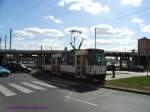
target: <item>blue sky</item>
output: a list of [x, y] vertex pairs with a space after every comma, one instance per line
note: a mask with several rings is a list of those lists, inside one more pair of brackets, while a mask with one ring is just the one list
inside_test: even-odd
[[[12, 28], [13, 30], [13, 41], [12, 45], [13, 49], [40, 49], [40, 46], [43, 45], [43, 49], [64, 49], [65, 46], [71, 49], [70, 42], [70, 35], [69, 31], [73, 29], [81, 30], [83, 33], [77, 37], [76, 47], [83, 37], [85, 39], [81, 48], [94, 48], [94, 28], [97, 27], [97, 48], [101, 48], [106, 50], [121, 51], [135, 49], [137, 49], [137, 39], [145, 36], [149, 38], [150, 32], [150, 21], [149, 23], [150, 15], [150, 5], [149, 7], [150, 1], [148, 0], [0, 0], [0, 36], [2, 39], [2, 47], [4, 47], [4, 35], [7, 34], [9, 38], [9, 29]], [[112, 19], [129, 13], [135, 13], [129, 16], [117, 19], [115, 21], [107, 22]], [[148, 9], [144, 11], [144, 9]]]

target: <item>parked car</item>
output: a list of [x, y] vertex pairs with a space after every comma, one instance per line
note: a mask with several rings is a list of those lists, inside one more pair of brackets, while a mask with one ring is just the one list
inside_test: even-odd
[[24, 65], [20, 63], [5, 63], [4, 66], [9, 70], [12, 72], [24, 72], [29, 73], [33, 70], [31, 68], [27, 67]]
[[0, 67], [0, 76], [9, 76], [10, 72], [10, 71], [5, 68], [1, 66]]
[[140, 72], [144, 72], [145, 70], [146, 69], [142, 66], [129, 66], [128, 69], [128, 71]]

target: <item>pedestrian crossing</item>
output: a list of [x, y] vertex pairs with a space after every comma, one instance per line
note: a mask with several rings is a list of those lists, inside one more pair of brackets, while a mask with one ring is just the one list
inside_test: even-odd
[[22, 86], [14, 83], [10, 83], [9, 85], [13, 87], [18, 90], [19, 90], [24, 93], [32, 93], [33, 91]]
[[33, 93], [37, 91], [45, 91], [49, 89], [50, 88], [57, 88], [56, 86], [49, 84], [39, 81], [30, 81], [32, 82], [27, 82], [13, 83], [9, 83], [6, 85], [1, 85], [0, 83], [0, 96], [1, 94], [8, 97], [9, 96], [14, 96], [20, 94], [29, 94]]
[[41, 82], [37, 81], [32, 81], [33, 83], [44, 86], [52, 88], [57, 88], [57, 87], [52, 85]]
[[17, 94], [12, 91], [8, 89], [2, 85], [0, 85], [0, 92], [6, 96], [13, 96]]
[[31, 88], [37, 89], [38, 90], [43, 91], [47, 90], [47, 89], [40, 86], [35, 85], [27, 82], [23, 82], [22, 84]]

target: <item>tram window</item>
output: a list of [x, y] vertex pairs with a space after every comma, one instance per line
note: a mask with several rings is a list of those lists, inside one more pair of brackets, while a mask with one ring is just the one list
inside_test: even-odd
[[45, 64], [51, 64], [51, 59], [49, 57], [45, 57]]
[[77, 56], [77, 64], [80, 64], [80, 56]]
[[90, 63], [93, 65], [105, 65], [106, 61], [105, 60], [104, 54], [102, 53], [93, 53], [92, 55], [91, 53]]
[[81, 56], [81, 64], [86, 64], [86, 56], [82, 55], [84, 56]]
[[96, 63], [99, 64], [100, 64], [102, 60], [101, 56], [97, 56], [96, 59]]
[[105, 65], [106, 63], [104, 56], [105, 55], [98, 55], [96, 59], [96, 64], [99, 65]]
[[70, 65], [74, 65], [74, 56], [68, 56], [67, 59], [67, 64]]

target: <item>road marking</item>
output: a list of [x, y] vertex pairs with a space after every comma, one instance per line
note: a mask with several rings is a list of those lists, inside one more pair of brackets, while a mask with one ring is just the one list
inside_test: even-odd
[[73, 98], [70, 96], [65, 96], [65, 98], [75, 101], [79, 102], [93, 106], [98, 107], [100, 106], [98, 105], [84, 100]]
[[17, 94], [12, 91], [8, 89], [1, 85], [0, 86], [0, 92], [6, 96], [13, 96]]
[[47, 90], [47, 89], [40, 86], [39, 86], [32, 84], [31, 84], [27, 82], [22, 82], [22, 84], [35, 89], [40, 90], [42, 91]]
[[19, 90], [24, 93], [32, 93], [34, 91], [31, 91], [31, 90], [24, 87], [20, 85], [14, 83], [10, 83], [9, 86], [13, 87], [18, 90]]
[[43, 82], [35, 81], [31, 81], [36, 84], [37, 84], [48, 87], [53, 88], [57, 88], [57, 87]]

